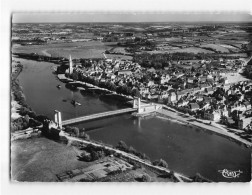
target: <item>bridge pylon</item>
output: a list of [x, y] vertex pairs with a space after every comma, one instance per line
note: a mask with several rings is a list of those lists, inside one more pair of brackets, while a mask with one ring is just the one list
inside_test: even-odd
[[141, 104], [141, 100], [139, 97], [138, 99], [134, 99], [133, 102], [133, 108], [137, 108], [138, 109], [138, 113], [140, 113]]
[[61, 112], [60, 112], [57, 110], [55, 110], [54, 119], [56, 124], [58, 128], [62, 129], [62, 121]]

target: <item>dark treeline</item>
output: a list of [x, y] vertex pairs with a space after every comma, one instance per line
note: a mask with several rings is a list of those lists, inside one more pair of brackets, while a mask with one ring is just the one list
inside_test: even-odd
[[[19, 106], [18, 111], [17, 109], [18, 114], [22, 117], [20, 117], [11, 121], [11, 131], [16, 131], [25, 129], [31, 127], [36, 127], [42, 124], [41, 123], [38, 119], [37, 121], [38, 116], [36, 114], [27, 104], [24, 97], [22, 89], [19, 84], [18, 80], [16, 79], [17, 75], [16, 74], [13, 78], [12, 76], [11, 84], [11, 88], [13, 99], [18, 102]], [[19, 74], [22, 70], [22, 65], [20, 64], [18, 68], [19, 69], [18, 72]]]
[[215, 54], [197, 53], [199, 54], [191, 53], [174, 53], [168, 54], [170, 53], [156, 54], [150, 54], [146, 52], [145, 53], [137, 54], [134, 55], [133, 60], [133, 61], [138, 63], [143, 67], [149, 68], [152, 67], [159, 69], [163, 67], [168, 67], [172, 61], [189, 60], [218, 60], [219, 58], [228, 59], [239, 59], [239, 57], [235, 56], [228, 56], [224, 54]]

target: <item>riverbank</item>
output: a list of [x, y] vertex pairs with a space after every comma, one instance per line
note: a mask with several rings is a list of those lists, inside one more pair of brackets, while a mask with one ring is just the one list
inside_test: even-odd
[[[87, 90], [98, 90], [103, 91], [107, 94], [112, 96], [113, 98], [113, 94], [115, 96], [120, 96], [129, 100], [132, 100], [133, 98], [132, 96], [121, 94], [119, 94], [114, 91], [104, 88], [94, 85], [93, 84], [81, 81], [76, 81], [72, 79], [65, 76], [65, 74], [58, 74], [57, 77], [61, 82], [65, 83], [65, 82], [74, 86], [76, 86], [77, 89], [85, 91], [86, 90], [85, 88], [87, 88]], [[81, 87], [82, 85], [84, 88]]]
[[180, 173], [174, 172], [169, 169], [162, 167], [153, 165], [148, 161], [142, 159], [132, 154], [125, 152], [121, 150], [104, 145], [96, 142], [95, 144], [94, 142], [81, 139], [74, 137], [69, 136], [68, 134], [63, 131], [61, 131], [60, 134], [60, 136], [65, 137], [68, 141], [69, 142], [73, 142], [73, 141], [86, 144], [90, 144], [96, 147], [100, 147], [113, 152], [119, 154], [126, 159], [129, 159], [142, 164], [143, 165], [153, 169], [155, 169], [164, 173], [165, 174], [173, 174], [177, 181], [181, 182], [185, 182], [185, 181], [189, 182], [193, 181], [190, 178]]
[[15, 132], [20, 130], [24, 130], [30, 127], [37, 127], [41, 125], [41, 123], [40, 122], [36, 120], [37, 116], [27, 104], [25, 100], [25, 96], [23, 92], [22, 88], [19, 83], [18, 78], [23, 69], [23, 65], [18, 61], [12, 60], [11, 84], [11, 117], [11, 132]]
[[191, 125], [195, 127], [198, 127], [202, 129], [210, 131], [228, 138], [233, 140], [244, 144], [248, 147], [251, 147], [252, 143], [246, 140], [242, 139], [241, 138], [230, 133], [226, 130], [225, 132], [224, 129], [226, 128], [221, 128], [216, 125], [212, 125], [216, 123], [212, 122], [211, 124], [206, 124], [197, 120], [193, 117], [189, 116], [186, 116], [185, 114], [173, 111], [166, 109], [161, 109], [156, 111], [159, 115], [167, 117], [168, 119], [172, 119], [171, 118], [175, 121], [181, 122], [185, 124], [183, 125]]
[[[18, 110], [22, 107], [20, 103], [19, 102], [15, 100], [14, 93], [14, 92], [15, 91], [11, 90], [11, 120], [15, 120], [20, 117], [22, 116], [18, 113]], [[18, 77], [21, 72], [23, 67], [22, 66], [18, 61], [13, 60], [12, 62], [11, 75], [11, 79], [12, 85], [13, 87], [13, 82], [16, 82], [17, 77]]]

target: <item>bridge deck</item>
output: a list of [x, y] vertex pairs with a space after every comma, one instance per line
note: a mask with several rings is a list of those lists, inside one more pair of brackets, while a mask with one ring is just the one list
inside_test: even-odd
[[86, 116], [84, 116], [72, 119], [62, 121], [62, 124], [63, 126], [76, 123], [90, 120], [106, 117], [110, 116], [117, 115], [125, 113], [133, 112], [137, 110], [136, 108], [125, 108], [127, 109], [123, 109], [112, 111], [104, 112], [90, 115]]

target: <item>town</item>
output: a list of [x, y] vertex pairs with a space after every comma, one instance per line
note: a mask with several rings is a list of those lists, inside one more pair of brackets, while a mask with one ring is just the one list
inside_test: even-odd
[[[78, 152], [72, 159], [74, 165], [65, 169], [59, 168], [47, 177], [57, 181], [177, 181], [182, 182], [223, 180], [208, 173], [206, 178], [188, 169], [187, 175], [173, 170], [177, 163], [187, 162], [186, 153], [181, 157], [185, 159], [181, 161], [179, 151], [170, 149], [176, 147], [186, 152], [185, 147], [192, 147], [197, 151], [199, 139], [205, 143], [206, 139], [222, 140], [223, 145], [233, 143], [232, 147], [237, 147], [244, 152], [251, 147], [252, 135], [252, 74], [251, 43], [248, 36], [249, 28], [246, 24], [187, 24], [163, 23], [147, 24], [143, 23], [109, 24], [88, 23], [78, 24], [44, 24], [13, 24], [12, 49], [12, 106], [11, 125], [13, 142], [21, 144], [18, 140], [31, 137], [41, 140], [40, 136], [64, 142], [74, 147], [72, 153]], [[174, 158], [164, 154], [164, 160], [158, 156], [158, 160], [150, 161], [157, 151], [163, 154], [175, 152]], [[157, 139], [158, 148], [148, 158], [149, 151], [153, 151], [153, 146], [148, 142]], [[113, 147], [108, 137], [119, 143]], [[61, 152], [60, 158], [65, 159], [66, 150]], [[39, 171], [34, 171], [38, 174], [47, 166], [46, 162]], [[208, 140], [205, 145], [216, 146]], [[41, 144], [45, 143], [52, 145], [47, 140], [42, 140]], [[145, 125], [151, 120], [157, 124]], [[103, 133], [104, 137], [97, 139], [97, 135]], [[143, 142], [146, 150], [137, 144]], [[190, 135], [192, 139], [179, 138]], [[211, 155], [209, 151], [200, 155]], [[230, 163], [230, 158], [226, 160], [226, 165]], [[124, 119], [128, 122], [120, 124]], [[220, 147], [220, 153], [225, 149]], [[36, 106], [35, 99], [40, 106]], [[135, 142], [134, 137], [140, 139]], [[162, 136], [166, 140], [159, 140]], [[33, 78], [34, 84], [30, 82]], [[123, 140], [127, 140], [127, 145]]]

